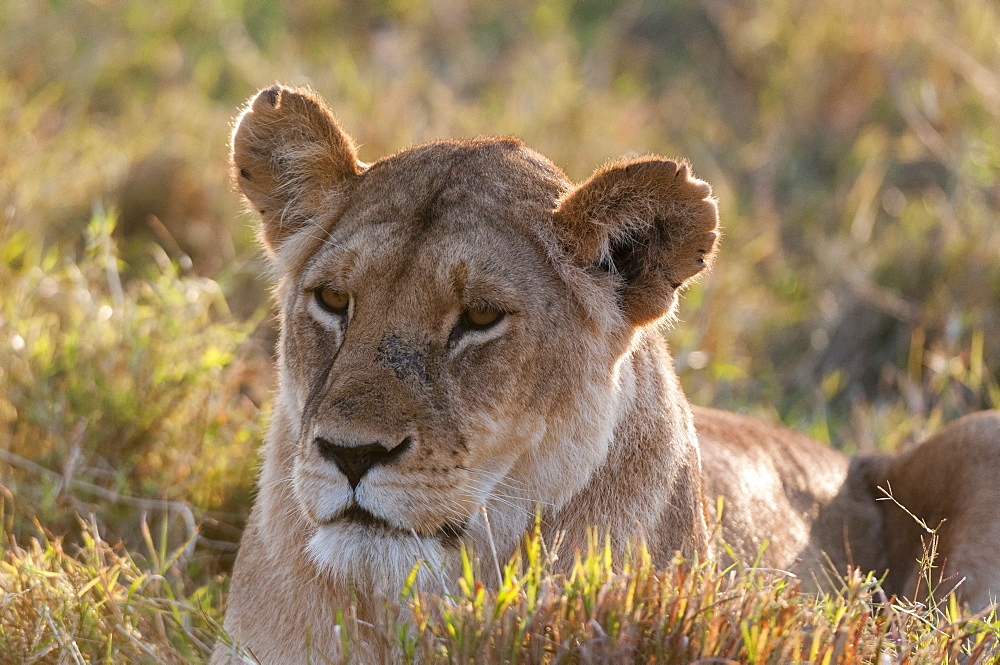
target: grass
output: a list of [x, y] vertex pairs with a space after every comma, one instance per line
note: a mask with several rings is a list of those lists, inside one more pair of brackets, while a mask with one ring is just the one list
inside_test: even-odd
[[58, 534], [76, 532], [78, 515], [95, 515], [109, 539], [142, 542], [138, 528], [140, 512], [152, 512], [150, 519], [168, 525], [172, 540], [192, 538], [199, 522], [211, 533], [234, 537], [249, 501], [254, 455], [261, 433], [257, 400], [268, 394], [253, 383], [270, 377], [269, 365], [259, 357], [257, 365], [247, 338], [254, 323], [233, 320], [217, 282], [193, 276], [182, 277], [165, 256], [150, 278], [123, 283], [112, 237], [114, 216], [98, 213], [88, 226], [82, 258], [78, 262], [51, 250], [43, 254], [20, 234], [5, 243], [0, 276], [7, 288], [0, 310], [0, 324], [10, 342], [0, 345], [0, 409], [4, 423], [4, 484], [14, 497], [11, 527], [14, 533], [33, 533], [32, 522], [37, 520]]
[[22, 548], [8, 535], [0, 565], [0, 590], [4, 594], [0, 622], [0, 663], [177, 663], [206, 662], [218, 630], [213, 618], [219, 615], [210, 600], [219, 593], [206, 586], [187, 594], [177, 568], [182, 549], [170, 555], [153, 547], [152, 535], [144, 531], [150, 557], [138, 560], [121, 546], [113, 547], [99, 537], [96, 523], [81, 523], [81, 543], [71, 554], [60, 540], [44, 533]]
[[[345, 639], [342, 654], [315, 654], [318, 663], [328, 656], [350, 662], [357, 651], [366, 652], [375, 643], [392, 653], [393, 662], [601, 663], [614, 662], [700, 663], [988, 663], [1000, 658], [1000, 622], [995, 613], [977, 616], [963, 614], [952, 597], [942, 603], [923, 604], [884, 598], [876, 579], [853, 572], [833, 594], [802, 594], [797, 580], [779, 571], [733, 568], [720, 571], [712, 561], [699, 564], [679, 561], [663, 569], [655, 569], [642, 546], [623, 562], [612, 562], [610, 549], [593, 543], [586, 553], [578, 553], [571, 574], [563, 576], [552, 573], [553, 557], [536, 532], [528, 536], [522, 553], [507, 563], [499, 589], [488, 589], [476, 578], [474, 559], [465, 555], [465, 571], [450, 595], [423, 595], [404, 589], [399, 606], [389, 607], [375, 626], [352, 621], [349, 607], [339, 619]], [[0, 632], [0, 663], [205, 663], [214, 639], [226, 639], [218, 627], [217, 589], [203, 587], [184, 595], [177, 568], [183, 556], [183, 547], [171, 554], [154, 546], [152, 537], [145, 531], [149, 559], [138, 561], [121, 547], [114, 547], [98, 538], [96, 524], [82, 524], [83, 544], [76, 555], [68, 554], [60, 540], [45, 536], [22, 548], [9, 540], [4, 549], [0, 587], [4, 595]], [[409, 621], [399, 622], [398, 607]]]
[[[202, 662], [221, 615], [233, 552], [252, 500], [254, 461], [269, 409], [274, 333], [263, 260], [226, 179], [226, 140], [239, 103], [273, 80], [312, 85], [326, 96], [368, 160], [437, 137], [514, 134], [548, 155], [578, 181], [611, 157], [652, 152], [688, 157], [719, 197], [724, 229], [722, 255], [712, 274], [688, 292], [670, 340], [685, 389], [694, 402], [753, 413], [792, 426], [849, 452], [900, 449], [968, 410], [1000, 406], [1000, 50], [1000, 12], [991, 0], [784, 0], [780, 2], [521, 0], [512, 3], [295, 1], [10, 0], [0, 4], [0, 443], [0, 493], [4, 494], [0, 662]], [[416, 621], [407, 632], [384, 625], [383, 638], [430, 660], [641, 660], [901, 663], [990, 661], [998, 634], [995, 617], [966, 617], [945, 598], [924, 606], [881, 598], [875, 581], [851, 576], [839, 593], [819, 598], [799, 593], [792, 579], [701, 566], [652, 571], [637, 557], [609, 569], [597, 547], [568, 579], [548, 575], [543, 554], [511, 569], [503, 589], [488, 591], [467, 578], [452, 598], [407, 598]]]

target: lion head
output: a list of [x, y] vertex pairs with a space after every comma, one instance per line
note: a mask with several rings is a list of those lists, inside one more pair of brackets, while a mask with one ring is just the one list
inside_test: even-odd
[[511, 137], [437, 142], [417, 146], [367, 165], [358, 160], [353, 143], [319, 97], [307, 90], [275, 86], [258, 94], [240, 116], [233, 140], [233, 177], [262, 219], [261, 236], [278, 274], [280, 385], [261, 493], [268, 493], [267, 465], [279, 467], [272, 481], [290, 486], [291, 512], [303, 520], [308, 556], [331, 576], [395, 584], [406, 576], [417, 557], [443, 563], [460, 542], [484, 543], [489, 536], [505, 552], [513, 550], [539, 505], [552, 522], [601, 475], [626, 415], [643, 399], [630, 358], [657, 323], [672, 313], [678, 290], [711, 261], [717, 239], [717, 212], [708, 185], [692, 177], [686, 165], [654, 157], [611, 164], [577, 187], [547, 159]]

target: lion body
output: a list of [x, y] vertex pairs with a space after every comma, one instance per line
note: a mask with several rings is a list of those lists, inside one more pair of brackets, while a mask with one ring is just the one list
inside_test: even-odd
[[[865, 492], [859, 492], [848, 483], [850, 465], [846, 456], [803, 435], [747, 416], [709, 409], [695, 409], [707, 498], [723, 497], [721, 539], [735, 550], [742, 562], [749, 563], [759, 559], [759, 565], [789, 572], [802, 578], [808, 587], [823, 587], [823, 575], [829, 575], [831, 570], [846, 571], [848, 562], [866, 570], [878, 570], [878, 564], [865, 544], [872, 541], [879, 524], [878, 507]], [[845, 533], [856, 548], [848, 557], [849, 543], [845, 543]]]
[[[427, 561], [416, 582], [429, 587], [457, 574], [461, 543], [506, 557], [514, 552], [539, 509], [545, 536], [561, 536], [563, 552], [585, 547], [591, 526], [602, 528], [618, 552], [640, 535], [658, 563], [710, 554], [714, 497], [724, 496], [721, 535], [744, 561], [752, 561], [767, 540], [761, 565], [785, 570], [821, 587], [832, 562], [841, 575], [849, 564], [878, 571], [914, 552], [902, 546], [890, 554], [884, 530], [899, 517], [874, 501], [881, 476], [908, 487], [915, 468], [931, 468], [948, 443], [928, 443], [909, 465], [890, 458], [867, 458], [858, 463], [803, 436], [742, 416], [688, 406], [658, 324], [673, 313], [678, 291], [712, 261], [718, 235], [718, 215], [709, 188], [682, 165], [659, 157], [612, 164], [578, 187], [546, 159], [512, 138], [445, 141], [418, 146], [366, 166], [357, 161], [352, 143], [314, 93], [277, 87], [260, 92], [241, 117], [233, 141], [234, 178], [263, 220], [262, 235], [280, 278], [279, 390], [263, 459], [258, 493], [234, 572], [225, 627], [262, 662], [305, 662], [308, 654], [339, 654], [338, 614], [351, 609], [370, 622], [398, 592], [417, 559]], [[974, 568], [979, 590], [998, 589], [996, 565], [976, 559], [980, 541], [998, 543], [996, 529], [948, 550]], [[1000, 422], [985, 415], [965, 445], [998, 460]], [[214, 662], [227, 662], [231, 652], [219, 647]]]

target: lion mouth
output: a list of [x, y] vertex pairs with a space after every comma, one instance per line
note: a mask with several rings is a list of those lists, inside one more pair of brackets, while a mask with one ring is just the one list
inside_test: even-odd
[[[328, 523], [345, 522], [358, 525], [375, 531], [390, 532], [399, 536], [411, 537], [416, 533], [414, 529], [407, 530], [392, 524], [385, 519], [374, 514], [359, 504], [355, 502], [330, 519]], [[468, 523], [457, 523], [447, 522], [429, 534], [417, 534], [436, 538], [447, 544], [457, 545], [459, 541], [465, 534], [468, 527]]]
[[384, 519], [375, 515], [357, 503], [352, 504], [330, 520], [331, 522], [340, 521], [344, 521], [353, 523], [370, 528], [397, 531], [402, 531]]

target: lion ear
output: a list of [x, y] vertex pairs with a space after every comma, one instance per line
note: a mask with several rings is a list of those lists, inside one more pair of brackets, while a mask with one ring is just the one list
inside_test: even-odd
[[583, 265], [593, 265], [616, 275], [620, 279], [622, 309], [630, 322], [636, 326], [647, 324], [672, 312], [678, 289], [709, 265], [714, 256], [719, 233], [717, 207], [708, 184], [693, 177], [687, 164], [657, 158], [647, 158], [613, 164], [598, 171], [586, 182], [566, 195], [558, 204], [554, 214], [557, 230], [571, 254]]
[[234, 182], [262, 217], [262, 239], [269, 250], [274, 251], [288, 238], [308, 225], [343, 193], [347, 181], [361, 172], [353, 141], [341, 128], [322, 99], [312, 90], [275, 85], [259, 92], [247, 105], [237, 122], [232, 139], [231, 169]]

